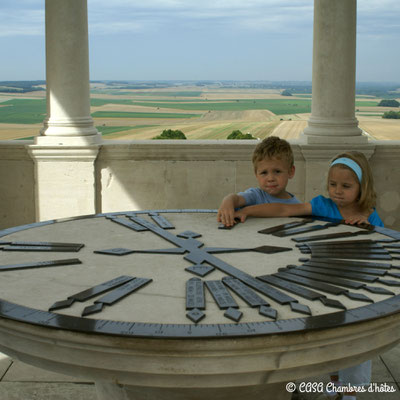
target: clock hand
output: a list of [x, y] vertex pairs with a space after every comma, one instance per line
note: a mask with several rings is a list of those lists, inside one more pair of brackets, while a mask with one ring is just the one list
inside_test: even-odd
[[44, 261], [27, 263], [10, 265], [6, 265], [0, 266], [0, 272], [3, 271], [17, 270], [21, 269], [38, 268], [58, 266], [66, 265], [81, 264], [80, 260], [76, 258], [72, 259], [54, 260], [48, 261]]
[[152, 282], [152, 279], [144, 278], [134, 278], [134, 279], [118, 287], [111, 292], [102, 297], [94, 302], [94, 305], [86, 307], [82, 312], [82, 316], [85, 316], [100, 312], [103, 308], [105, 304], [106, 305], [110, 306], [114, 304], [130, 294], [151, 282]]
[[70, 296], [65, 300], [59, 301], [53, 304], [49, 309], [49, 311], [52, 311], [69, 307], [76, 301], [83, 302], [91, 298], [110, 290], [126, 283], [134, 279], [134, 277], [130, 276], [121, 276], [116, 278], [100, 284]]
[[[139, 217], [130, 217], [133, 221], [147, 228], [154, 233], [172, 243], [184, 249], [189, 253], [183, 258], [195, 264], [201, 264], [205, 262], [215, 267], [223, 272], [240, 280], [249, 286], [281, 304], [290, 304], [293, 310], [294, 304], [298, 302], [296, 299], [278, 290], [246, 273], [219, 259], [211, 254], [200, 248], [203, 244], [192, 238], [185, 240], [178, 237], [177, 236], [158, 227], [144, 219]], [[299, 305], [295, 310], [303, 313], [304, 312], [311, 314], [310, 310], [307, 306]]]

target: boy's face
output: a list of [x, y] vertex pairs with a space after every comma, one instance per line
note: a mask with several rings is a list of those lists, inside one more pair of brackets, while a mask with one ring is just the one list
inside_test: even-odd
[[279, 198], [288, 198], [290, 197], [286, 191], [286, 187], [289, 179], [293, 178], [295, 171], [295, 166], [289, 167], [287, 161], [274, 158], [272, 159], [263, 159], [256, 164], [256, 176], [260, 188], [272, 196]]

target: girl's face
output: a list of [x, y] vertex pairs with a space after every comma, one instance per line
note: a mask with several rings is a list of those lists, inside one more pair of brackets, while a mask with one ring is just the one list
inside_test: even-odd
[[360, 192], [360, 185], [358, 180], [354, 172], [347, 168], [343, 168], [339, 166], [334, 166], [329, 170], [328, 183], [328, 192], [331, 199], [338, 207], [343, 208], [348, 206], [355, 205], [359, 198]]

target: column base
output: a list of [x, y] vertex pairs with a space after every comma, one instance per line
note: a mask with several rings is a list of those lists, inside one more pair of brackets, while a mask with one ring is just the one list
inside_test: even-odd
[[367, 144], [369, 139], [367, 135], [350, 136], [320, 135], [310, 135], [304, 132], [300, 136], [300, 140], [307, 144], [341, 144], [339, 145], [346, 144]]
[[87, 146], [99, 144], [102, 142], [102, 137], [100, 133], [95, 135], [79, 136], [51, 136], [41, 135], [34, 138], [34, 145], [53, 146]]
[[259, 400], [289, 400], [292, 394], [286, 390], [286, 383], [267, 384], [254, 386], [242, 387], [210, 388], [169, 388], [147, 387], [124, 385], [102, 381], [96, 381], [95, 383], [98, 400], [160, 400], [240, 400], [246, 399]]
[[307, 144], [356, 144], [360, 143], [364, 144], [368, 142], [368, 138], [358, 126], [358, 120], [355, 118], [322, 118], [311, 116], [308, 121], [308, 125], [304, 130], [301, 138], [307, 142]]
[[82, 146], [83, 142], [76, 146], [69, 145], [59, 146], [59, 143], [51, 145], [42, 138], [41, 145], [31, 145], [27, 147], [28, 151], [34, 163], [35, 185], [36, 221], [40, 221], [96, 213], [96, 186], [95, 163], [99, 149], [97, 144]]

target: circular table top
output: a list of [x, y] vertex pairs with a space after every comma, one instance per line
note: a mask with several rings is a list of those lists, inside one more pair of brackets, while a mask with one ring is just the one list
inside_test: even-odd
[[218, 229], [215, 210], [158, 210], [102, 214], [33, 224], [1, 231], [0, 294], [0, 317], [56, 329], [129, 337], [184, 338], [240, 337], [298, 332], [340, 326], [371, 320], [400, 312], [400, 249], [398, 232], [376, 228], [371, 230], [326, 221], [295, 218], [250, 219], [232, 229]]

